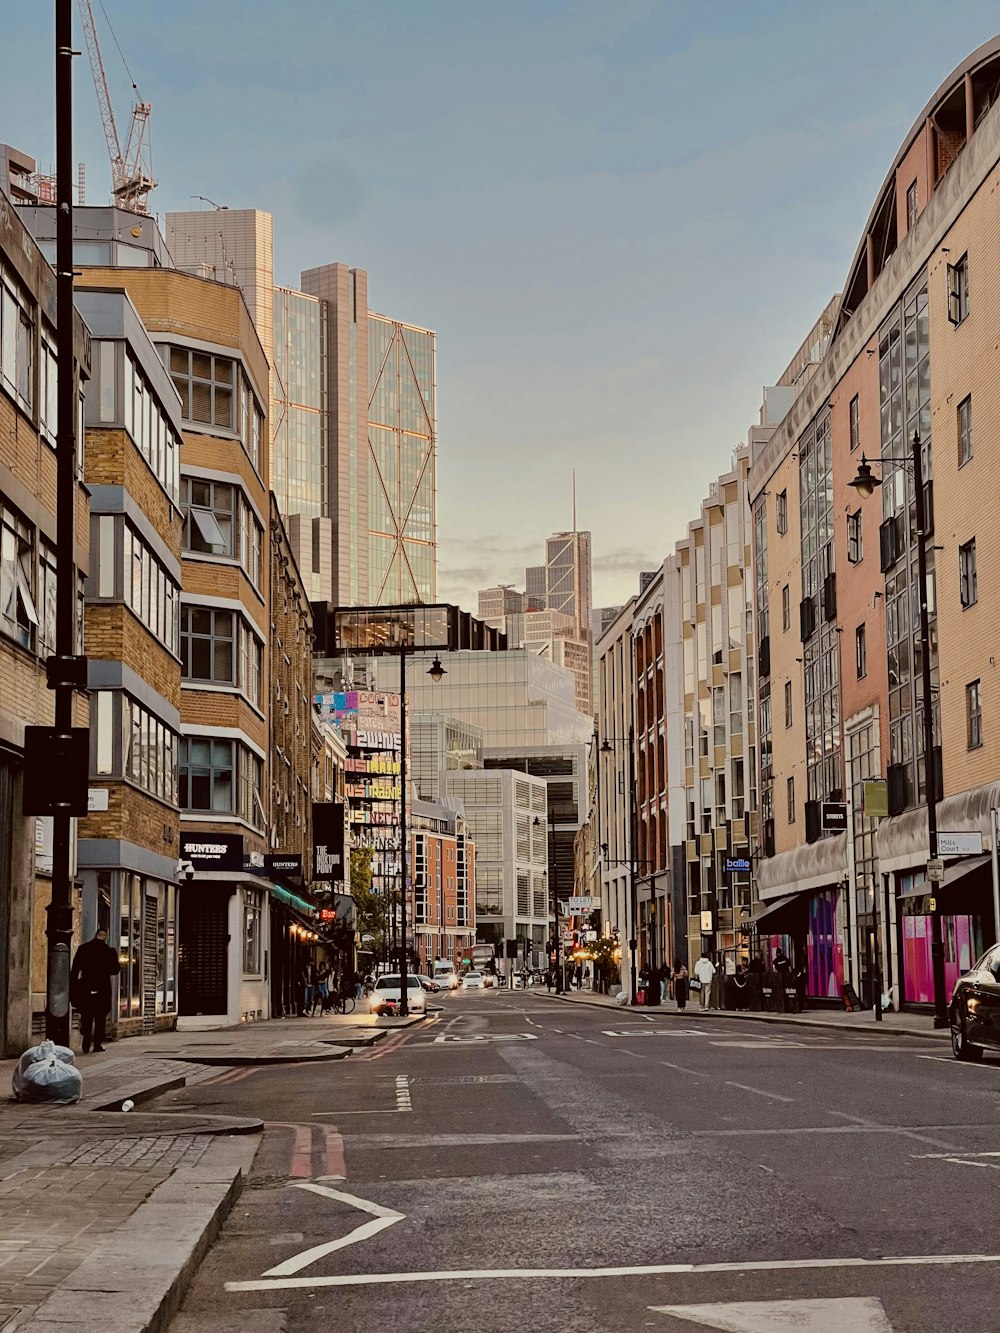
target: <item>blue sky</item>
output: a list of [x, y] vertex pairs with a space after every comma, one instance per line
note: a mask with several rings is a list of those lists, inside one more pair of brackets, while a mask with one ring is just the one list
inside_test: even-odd
[[[294, 285], [301, 269], [336, 259], [367, 269], [372, 308], [438, 331], [440, 594], [474, 608], [474, 589], [495, 581], [520, 583], [547, 533], [570, 525], [570, 470], [577, 468], [579, 526], [593, 530], [596, 603], [620, 602], [669, 551], [758, 412], [761, 385], [775, 380], [844, 275], [876, 192], [911, 122], [953, 67], [997, 30], [996, 5], [980, 0], [949, 6], [917, 0], [576, 0], [285, 0], [103, 0], [142, 97], [152, 101], [156, 211], [191, 207], [191, 195], [274, 213], [278, 279]], [[5, 76], [0, 85], [0, 136], [52, 165], [52, 6], [37, 0], [4, 13]], [[88, 164], [88, 202], [104, 202], [110, 174], [86, 58], [76, 63], [77, 155]], [[119, 122], [127, 125], [130, 85], [100, 9], [94, 2]]]

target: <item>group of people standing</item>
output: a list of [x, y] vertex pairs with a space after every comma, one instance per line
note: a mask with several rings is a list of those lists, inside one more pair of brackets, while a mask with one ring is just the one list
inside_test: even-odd
[[805, 970], [794, 971], [791, 961], [779, 947], [770, 963], [755, 955], [745, 967], [727, 953], [716, 963], [703, 951], [690, 974], [682, 959], [676, 959], [672, 967], [667, 964], [651, 969], [644, 966], [639, 975], [639, 987], [647, 996], [653, 987], [659, 987], [659, 1001], [662, 1005], [671, 997], [682, 1012], [687, 1006], [689, 998], [697, 995], [700, 1009], [759, 1009], [765, 1007], [787, 1009], [804, 1007], [805, 985]]

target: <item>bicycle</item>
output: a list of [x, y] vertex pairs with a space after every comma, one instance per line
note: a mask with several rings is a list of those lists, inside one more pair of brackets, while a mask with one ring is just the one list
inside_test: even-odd
[[356, 1006], [356, 1001], [353, 994], [340, 993], [332, 998], [331, 1005], [333, 1012], [342, 1015], [347, 1015], [353, 1012]]

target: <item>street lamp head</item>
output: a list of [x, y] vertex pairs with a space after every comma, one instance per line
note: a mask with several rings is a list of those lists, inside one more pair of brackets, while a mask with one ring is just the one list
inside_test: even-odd
[[600, 746], [600, 753], [604, 754], [608, 754], [612, 752], [612, 747], [610, 741], [605, 737]]
[[867, 498], [872, 495], [876, 487], [882, 484], [882, 479], [874, 475], [870, 464], [863, 453], [859, 464], [857, 474], [847, 485], [856, 490], [862, 498]]
[[440, 656], [436, 655], [427, 673], [431, 678], [434, 683], [439, 683], [443, 677], [447, 673], [440, 660]]

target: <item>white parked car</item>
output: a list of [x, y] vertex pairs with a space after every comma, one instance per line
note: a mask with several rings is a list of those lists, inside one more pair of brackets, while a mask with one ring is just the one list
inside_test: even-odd
[[466, 989], [485, 989], [485, 983], [483, 974], [477, 971], [471, 971], [465, 974], [463, 981], [463, 987]]
[[[387, 974], [378, 978], [370, 998], [370, 1012], [375, 1015], [386, 1013], [398, 1014], [402, 995], [400, 974]], [[426, 994], [417, 975], [407, 974], [407, 1007], [411, 1015], [426, 1015]]]

